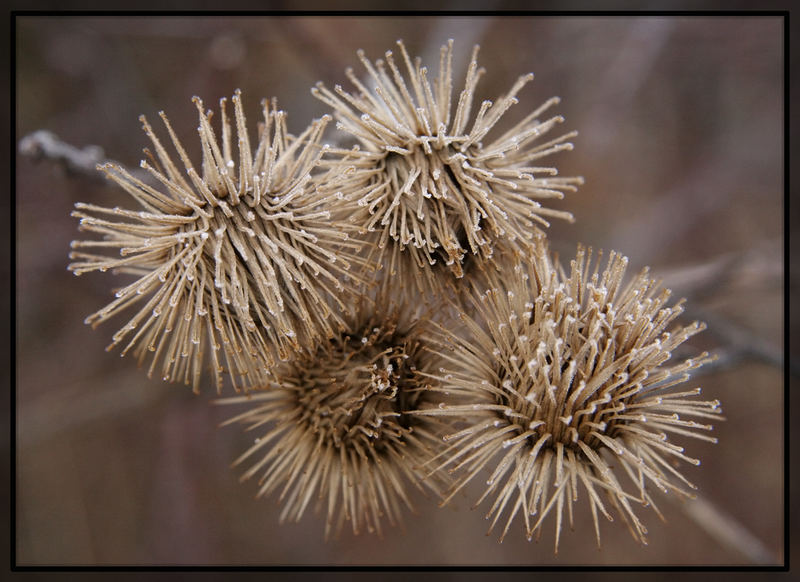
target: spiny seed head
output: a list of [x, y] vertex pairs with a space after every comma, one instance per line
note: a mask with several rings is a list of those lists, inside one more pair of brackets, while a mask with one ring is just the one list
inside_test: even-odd
[[[193, 98], [198, 111], [202, 161], [200, 171], [194, 167], [164, 113], [160, 114], [184, 170], [180, 170], [145, 118], [140, 118], [156, 152], [140, 164], [149, 175], [141, 178], [113, 163], [99, 168], [136, 200], [142, 210], [126, 210], [79, 203], [76, 207], [81, 229], [103, 236], [103, 240], [73, 241], [70, 268], [76, 275], [95, 270], [132, 274], [137, 279], [116, 292], [116, 300], [86, 319], [94, 326], [135, 305], [139, 310], [115, 336], [112, 346], [127, 341], [123, 354], [133, 347], [141, 362], [152, 351], [151, 375], [157, 368], [165, 380], [190, 382], [197, 391], [204, 363], [209, 360], [219, 389], [226, 369], [235, 387], [263, 386], [270, 380], [269, 367], [306, 343], [335, 333], [344, 323], [331, 303], [344, 310], [349, 298], [339, 279], [357, 259], [358, 244], [344, 239], [352, 228], [338, 220], [342, 213], [348, 214], [341, 200], [320, 196], [312, 172], [323, 153], [319, 141], [329, 118], [317, 119], [297, 139], [287, 134], [285, 114], [265, 101], [256, 151], [251, 150], [240, 93], [233, 96], [235, 132], [226, 111], [226, 99], [221, 100], [222, 140], [218, 140], [200, 98]], [[115, 250], [117, 255], [96, 254], [98, 250]], [[234, 160], [234, 140], [239, 153]]]
[[572, 508], [581, 488], [588, 497], [599, 545], [598, 512], [612, 519], [601, 493], [620, 512], [635, 537], [645, 543], [646, 529], [633, 510], [637, 503], [656, 507], [649, 486], [688, 497], [694, 486], [673, 466], [677, 460], [700, 464], [670, 439], [675, 435], [717, 442], [706, 434], [712, 427], [699, 421], [720, 414], [718, 401], [696, 401], [700, 389], [675, 389], [689, 378], [687, 372], [709, 360], [706, 353], [679, 363], [668, 363], [672, 351], [703, 328], [699, 323], [669, 328], [682, 310], [681, 302], [668, 307], [669, 293], [643, 271], [626, 284], [623, 279], [628, 259], [612, 252], [604, 269], [592, 265], [591, 251], [580, 247], [568, 273], [553, 261], [541, 240], [532, 256], [501, 273], [489, 270], [475, 280], [469, 297], [475, 314], [461, 317], [470, 333], [456, 337], [442, 328], [438, 334], [454, 348], [437, 389], [453, 395], [460, 402], [432, 408], [424, 414], [460, 418], [469, 427], [445, 438], [450, 445], [438, 458], [440, 468], [451, 467], [462, 475], [450, 496], [483, 471], [488, 486], [478, 503], [495, 498], [486, 518], [493, 517], [491, 529], [507, 513], [502, 540], [515, 517], [522, 516], [528, 537], [540, 535], [543, 519], [555, 513], [557, 550], [565, 504], [572, 524]]
[[334, 110], [340, 122], [336, 126], [354, 136], [364, 148], [354, 163], [350, 191], [362, 210], [355, 222], [375, 233], [380, 252], [376, 259], [400, 269], [414, 270], [420, 288], [436, 287], [436, 277], [431, 274], [431, 265], [443, 262], [456, 277], [462, 276], [462, 262], [467, 254], [489, 256], [497, 239], [508, 239], [521, 249], [546, 221], [548, 215], [572, 220], [570, 213], [543, 207], [539, 201], [563, 197], [564, 191], [573, 190], [582, 179], [557, 177], [555, 168], [536, 166], [539, 159], [572, 146], [567, 142], [575, 132], [546, 141], [539, 139], [563, 120], [559, 115], [544, 120], [542, 116], [558, 99], [551, 99], [506, 132], [484, 145], [483, 140], [517, 99], [516, 95], [533, 75], [521, 76], [508, 93], [494, 102], [484, 101], [475, 115], [471, 116], [477, 83], [484, 70], [477, 67], [477, 45], [473, 52], [462, 91], [453, 104], [452, 40], [441, 49], [438, 77], [431, 82], [418, 57], [413, 64], [402, 41], [398, 41], [401, 64], [390, 51], [374, 64], [358, 52], [369, 78], [364, 84], [349, 70], [347, 74], [358, 93], [348, 93], [337, 86], [333, 92], [320, 83], [312, 92]]
[[[402, 323], [409, 320], [399, 309], [386, 308], [362, 313], [346, 332], [320, 343], [315, 353], [296, 355], [276, 368], [276, 378], [267, 389], [217, 402], [247, 406], [247, 410], [226, 422], [248, 424], [248, 430], [261, 429], [261, 436], [234, 464], [238, 464], [256, 455], [262, 456], [242, 477], [243, 481], [261, 472], [259, 497], [280, 490], [279, 501], [284, 505], [279, 520], [299, 521], [311, 501], [318, 509], [326, 507], [325, 537], [339, 533], [346, 519], [350, 521], [355, 535], [364, 530], [381, 534], [381, 519], [386, 518], [392, 526], [401, 521], [403, 505], [412, 508], [407, 491], [409, 483], [420, 489], [418, 469], [431, 457], [430, 448], [442, 439], [435, 429], [437, 422], [410, 413], [424, 407], [429, 380], [425, 373], [431, 366], [430, 355], [422, 347], [419, 323]], [[435, 488], [436, 476], [428, 482]]]

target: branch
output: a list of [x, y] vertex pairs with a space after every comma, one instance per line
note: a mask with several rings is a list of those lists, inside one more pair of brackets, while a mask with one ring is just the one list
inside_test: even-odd
[[[771, 288], [783, 279], [783, 268], [780, 262], [779, 240], [763, 240], [745, 252], [733, 252], [713, 257], [702, 263], [670, 269], [661, 269], [658, 276], [678, 295], [691, 301], [684, 314], [688, 318], [703, 321], [708, 325], [708, 330], [722, 342], [720, 348], [714, 350], [718, 357], [715, 361], [702, 367], [694, 375], [705, 374], [723, 369], [728, 369], [746, 359], [753, 359], [784, 370], [785, 362], [782, 346], [777, 345], [744, 326], [735, 322], [716, 310], [703, 307], [705, 303], [710, 303], [721, 288], [753, 290]], [[788, 368], [791, 374], [800, 376], [800, 360], [789, 357]]]
[[18, 148], [19, 153], [38, 161], [44, 159], [50, 160], [60, 164], [71, 174], [77, 174], [100, 180], [105, 178], [96, 168], [98, 164], [103, 164], [109, 162], [105, 158], [103, 149], [95, 144], [79, 149], [63, 141], [52, 132], [45, 130], [38, 130], [24, 137], [19, 141]]
[[676, 504], [680, 505], [686, 515], [716, 540], [729, 549], [743, 556], [752, 564], [768, 565], [777, 563], [774, 555], [763, 543], [744, 526], [731, 516], [725, 513], [701, 496], [697, 495], [696, 499], [689, 501], [679, 501], [673, 496], [668, 498], [675, 500]]

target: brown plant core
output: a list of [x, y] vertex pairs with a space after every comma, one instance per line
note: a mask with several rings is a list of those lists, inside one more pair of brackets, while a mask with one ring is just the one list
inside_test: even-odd
[[328, 346], [317, 353], [314, 358], [297, 366], [293, 388], [296, 394], [297, 408], [301, 411], [298, 421], [307, 425], [313, 433], [325, 433], [337, 448], [353, 446], [358, 448], [371, 442], [380, 453], [387, 446], [387, 442], [400, 438], [411, 429], [403, 408], [414, 405], [420, 385], [414, 381], [415, 369], [402, 340], [387, 337], [377, 326], [362, 336], [345, 335], [331, 340]]

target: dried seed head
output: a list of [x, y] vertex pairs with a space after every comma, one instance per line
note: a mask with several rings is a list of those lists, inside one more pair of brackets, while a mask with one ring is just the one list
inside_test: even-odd
[[[236, 465], [259, 453], [263, 455], [242, 477], [243, 481], [261, 472], [259, 497], [280, 490], [281, 520], [299, 521], [311, 501], [318, 507], [326, 506], [325, 537], [339, 533], [345, 520], [349, 520], [356, 535], [364, 529], [381, 534], [381, 519], [385, 517], [392, 526], [401, 521], [402, 506], [412, 507], [407, 491], [409, 483], [420, 489], [418, 470], [431, 456], [430, 447], [442, 441], [435, 429], [437, 422], [408, 414], [424, 405], [429, 382], [424, 373], [430, 357], [421, 347], [418, 324], [403, 324], [398, 309], [376, 310], [373, 315], [354, 323], [349, 331], [320, 344], [315, 354], [300, 354], [276, 367], [276, 379], [266, 390], [253, 392], [246, 396], [220, 400], [222, 404], [248, 405], [248, 410], [225, 423], [237, 422], [248, 425], [248, 431], [268, 425], [252, 447], [236, 460]], [[428, 483], [435, 487], [436, 477]]]
[[[161, 116], [186, 174], [177, 166], [144, 117], [140, 118], [156, 152], [141, 164], [156, 185], [150, 185], [114, 163], [100, 168], [137, 201], [143, 210], [126, 210], [79, 203], [73, 215], [80, 218], [80, 229], [102, 235], [104, 240], [73, 241], [70, 268], [75, 274], [108, 269], [138, 277], [116, 293], [116, 300], [87, 318], [87, 323], [97, 324], [135, 305], [139, 310], [115, 336], [112, 346], [127, 341], [123, 354], [133, 347], [141, 362], [152, 351], [151, 375], [157, 368], [164, 380], [182, 380], [198, 389], [204, 361], [208, 356], [219, 391], [226, 368], [235, 387], [265, 386], [276, 357], [285, 358], [306, 343], [335, 333], [344, 323], [332, 305], [344, 309], [350, 298], [339, 280], [356, 259], [357, 244], [346, 240], [351, 227], [338, 221], [344, 202], [318, 194], [312, 173], [322, 154], [319, 141], [329, 118], [316, 120], [296, 139], [286, 133], [285, 113], [264, 102], [258, 145], [251, 150], [239, 91], [233, 96], [235, 132], [221, 99], [222, 139], [217, 138], [200, 99], [194, 98], [198, 111], [202, 161], [200, 172], [194, 167], [163, 112]], [[118, 252], [118, 256], [95, 254], [103, 248]], [[232, 156], [234, 135], [238, 145], [237, 160]]]
[[333, 92], [320, 83], [312, 92], [334, 110], [340, 122], [337, 126], [355, 136], [365, 149], [353, 165], [358, 170], [351, 175], [350, 193], [363, 209], [355, 221], [376, 234], [379, 261], [396, 269], [416, 269], [420, 289], [437, 285], [431, 266], [441, 261], [459, 278], [465, 254], [489, 256], [496, 240], [504, 238], [523, 248], [550, 216], [572, 220], [570, 213], [541, 206], [540, 200], [562, 198], [564, 191], [573, 190], [582, 179], [557, 177], [555, 168], [536, 166], [539, 159], [573, 146], [568, 142], [574, 132], [544, 142], [539, 139], [564, 120], [559, 115], [542, 120], [542, 116], [558, 99], [551, 99], [506, 132], [485, 145], [482, 141], [516, 100], [516, 95], [533, 75], [521, 76], [508, 93], [494, 102], [484, 101], [474, 118], [470, 116], [476, 87], [484, 69], [478, 69], [475, 46], [464, 86], [454, 107], [452, 101], [452, 40], [441, 49], [438, 77], [431, 82], [418, 58], [413, 64], [402, 41], [398, 41], [402, 63], [397, 64], [391, 51], [373, 65], [360, 51], [359, 56], [375, 89], [371, 91], [348, 70], [347, 75], [359, 93], [349, 94], [337, 86]]
[[675, 435], [715, 442], [707, 433], [713, 427], [698, 421], [720, 414], [718, 401], [696, 401], [699, 390], [675, 389], [689, 378], [687, 372], [709, 360], [705, 353], [680, 363], [667, 364], [673, 350], [705, 326], [699, 323], [667, 329], [682, 311], [681, 302], [668, 307], [669, 290], [661, 289], [645, 270], [624, 285], [627, 259], [612, 252], [604, 270], [592, 266], [591, 251], [580, 247], [568, 274], [552, 261], [542, 241], [533, 256], [501, 274], [489, 270], [473, 286], [470, 297], [476, 316], [463, 315], [470, 334], [463, 337], [451, 336], [443, 328], [439, 333], [456, 348], [439, 387], [464, 401], [424, 412], [430, 416], [458, 416], [471, 426], [446, 438], [450, 446], [437, 459], [440, 468], [452, 467], [463, 475], [450, 496], [480, 472], [487, 473], [487, 489], [478, 502], [495, 497], [489, 512], [493, 528], [505, 511], [507, 517], [501, 540], [515, 517], [522, 515], [528, 537], [540, 535], [542, 522], [552, 512], [556, 516], [556, 552], [565, 504], [569, 518], [580, 487], [587, 493], [599, 545], [598, 512], [612, 519], [600, 493], [617, 509], [635, 537], [645, 543], [646, 529], [633, 510], [634, 503], [656, 507], [648, 486], [688, 496], [694, 487], [673, 465], [676, 459], [700, 464], [670, 439]]

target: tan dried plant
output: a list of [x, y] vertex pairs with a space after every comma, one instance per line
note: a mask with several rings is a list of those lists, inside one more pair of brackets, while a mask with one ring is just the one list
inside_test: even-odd
[[[430, 380], [425, 374], [435, 363], [429, 352], [424, 351], [424, 319], [410, 306], [401, 307], [384, 304], [368, 309], [372, 302], [363, 301], [348, 330], [326, 342], [319, 343], [315, 352], [298, 353], [275, 369], [275, 378], [265, 389], [242, 396], [217, 400], [221, 404], [247, 406], [246, 410], [223, 424], [247, 424], [246, 431], [261, 431], [254, 444], [234, 462], [234, 467], [254, 458], [253, 464], [242, 476], [242, 482], [260, 473], [258, 497], [280, 492], [277, 499], [283, 505], [279, 521], [299, 521], [310, 504], [325, 511], [325, 538], [339, 534], [346, 520], [350, 522], [355, 535], [365, 530], [382, 535], [382, 519], [393, 525], [402, 524], [403, 511], [414, 509], [408, 491], [411, 487], [423, 491], [419, 470], [433, 455], [441, 441], [438, 421], [408, 414], [425, 406]], [[441, 476], [437, 475], [425, 482], [436, 491], [441, 487]]]
[[515, 518], [522, 520], [528, 537], [539, 536], [545, 517], [555, 514], [555, 548], [557, 553], [565, 506], [572, 526], [574, 502], [586, 495], [600, 546], [599, 513], [612, 521], [611, 507], [616, 508], [636, 538], [646, 544], [646, 529], [634, 510], [637, 505], [650, 506], [659, 514], [652, 488], [690, 498], [693, 486], [676, 468], [675, 460], [698, 465], [673, 438], [687, 437], [716, 442], [708, 433], [713, 426], [697, 421], [720, 415], [719, 401], [697, 400], [700, 388], [681, 388], [692, 370], [709, 360], [704, 353], [677, 363], [669, 363], [672, 351], [705, 327], [697, 322], [684, 326], [672, 324], [683, 310], [681, 301], [668, 307], [670, 292], [651, 279], [646, 268], [625, 284], [626, 258], [611, 252], [606, 267], [600, 271], [599, 258], [592, 268], [592, 251], [581, 246], [567, 273], [551, 258], [542, 239], [533, 254], [502, 273], [492, 270], [473, 282], [470, 298], [476, 315], [461, 314], [468, 334], [455, 335], [440, 327], [440, 350], [448, 356], [448, 363], [435, 377], [441, 384], [433, 389], [458, 400], [417, 413], [454, 420], [454, 427], [445, 438], [448, 444], [430, 464], [436, 471], [447, 468], [458, 475], [445, 503], [480, 474], [488, 485], [475, 506], [493, 498], [487, 517], [492, 519], [490, 532], [505, 514], [501, 542]]
[[[183, 381], [198, 390], [204, 368], [211, 367], [219, 392], [226, 372], [235, 388], [249, 393], [216, 401], [245, 409], [223, 424], [241, 424], [258, 438], [233, 464], [252, 463], [241, 480], [260, 475], [258, 496], [277, 495], [281, 521], [299, 521], [310, 506], [325, 513], [325, 538], [339, 534], [347, 520], [354, 531], [382, 532], [384, 521], [396, 526], [413, 506], [410, 491], [431, 487], [447, 503], [478, 477], [488, 479], [475, 507], [489, 500], [490, 533], [503, 520], [501, 539], [521, 520], [528, 539], [540, 536], [546, 518], [554, 516], [556, 553], [565, 517], [571, 525], [579, 496], [588, 503], [599, 547], [601, 517], [619, 513], [636, 539], [646, 544], [646, 531], [635, 506], [656, 507], [654, 489], [684, 498], [695, 488], [679, 469], [679, 461], [698, 464], [677, 441], [687, 437], [716, 443], [707, 420], [720, 417], [719, 401], [699, 399], [700, 389], [683, 387], [691, 371], [709, 360], [707, 353], [676, 361], [671, 357], [705, 325], [676, 323], [684, 308], [645, 269], [626, 282], [627, 259], [612, 251], [605, 265], [582, 245], [566, 271], [549, 251], [543, 229], [550, 217], [572, 220], [572, 214], [548, 205], [583, 182], [539, 162], [570, 147], [575, 132], [545, 138], [564, 118], [548, 114], [559, 98], [552, 98], [501, 134], [498, 125], [532, 75], [520, 76], [507, 93], [472, 110], [481, 75], [474, 47], [461, 91], [453, 100], [453, 40], [441, 48], [438, 75], [432, 82], [418, 57], [413, 61], [401, 40], [399, 65], [390, 51], [374, 63], [358, 52], [369, 78], [362, 81], [348, 68], [355, 93], [318, 84], [311, 92], [332, 108], [338, 127], [358, 142], [349, 149], [321, 144], [330, 115], [314, 121], [297, 138], [288, 134], [285, 113], [265, 100], [256, 149], [251, 148], [240, 93], [233, 95], [233, 124], [221, 99], [220, 140], [201, 101], [195, 97], [203, 162], [196, 170], [164, 113], [160, 113], [175, 153], [169, 153], [144, 117], [140, 118], [155, 152], [145, 150], [144, 179], [112, 162], [99, 168], [139, 204], [137, 211], [77, 203], [80, 228], [102, 239], [73, 241], [70, 268], [75, 274], [109, 270], [136, 278], [116, 292], [115, 299], [85, 320], [94, 326], [128, 310], [136, 310], [108, 348], [123, 344], [165, 380]], [[460, 326], [454, 326], [442, 304], [459, 314]]]
[[453, 104], [452, 40], [441, 48], [438, 77], [431, 82], [419, 58], [412, 62], [402, 41], [398, 41], [403, 65], [396, 64], [391, 50], [373, 65], [360, 50], [358, 55], [369, 76], [364, 83], [348, 68], [346, 74], [358, 92], [352, 95], [336, 85], [332, 91], [319, 82], [311, 92], [333, 109], [339, 121], [336, 126], [356, 138], [363, 150], [354, 161], [348, 194], [362, 209], [352, 220], [374, 233], [379, 252], [372, 259], [388, 271], [387, 275], [416, 281], [419, 289], [439, 291], [440, 278], [431, 266], [443, 261], [457, 278], [463, 275], [462, 263], [466, 255], [490, 258], [496, 241], [501, 239], [521, 249], [551, 216], [571, 220], [571, 213], [541, 205], [542, 200], [559, 199], [583, 181], [579, 178], [556, 177], [557, 169], [537, 165], [542, 158], [573, 146], [567, 141], [577, 133], [572, 132], [545, 141], [541, 139], [563, 120], [563, 116], [542, 117], [559, 99], [553, 97], [507, 131], [483, 142], [517, 99], [516, 95], [533, 78], [532, 74], [521, 76], [508, 92], [494, 101], [483, 101], [474, 117], [471, 113], [477, 85], [484, 70], [477, 65], [478, 46], [474, 47], [463, 88]]
[[[345, 277], [357, 278], [359, 243], [347, 236], [354, 229], [340, 220], [350, 212], [341, 196], [322, 196], [317, 190], [315, 172], [325, 149], [320, 141], [329, 116], [315, 121], [297, 138], [287, 134], [286, 114], [264, 100], [257, 147], [251, 147], [239, 91], [233, 96], [235, 132], [227, 114], [225, 98], [220, 101], [222, 140], [218, 139], [200, 98], [193, 98], [198, 111], [202, 160], [200, 170], [195, 168], [164, 113], [160, 114], [184, 171], [180, 169], [143, 115], [140, 119], [156, 153], [148, 151], [142, 165], [156, 185], [151, 185], [117, 164], [108, 163], [99, 168], [139, 204], [140, 211], [78, 203], [73, 215], [80, 218], [80, 229], [102, 236], [102, 240], [73, 241], [70, 270], [79, 275], [94, 270], [133, 274], [137, 279], [116, 292], [116, 299], [85, 320], [94, 326], [132, 307], [139, 310], [115, 335], [110, 348], [127, 341], [122, 354], [133, 348], [141, 363], [152, 352], [151, 374], [157, 371], [164, 380], [189, 382], [197, 392], [204, 367], [209, 361], [219, 390], [223, 383], [222, 371], [227, 370], [235, 388], [265, 386], [275, 361], [335, 333], [345, 325], [339, 311], [346, 311], [354, 295], [340, 281]], [[234, 157], [234, 140], [239, 150]]]

